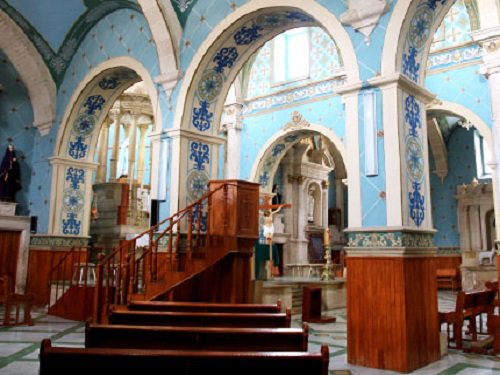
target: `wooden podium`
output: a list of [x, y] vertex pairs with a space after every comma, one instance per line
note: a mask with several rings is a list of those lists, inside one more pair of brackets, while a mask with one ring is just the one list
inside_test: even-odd
[[303, 286], [302, 320], [303, 322], [320, 323], [326, 323], [335, 322], [336, 318], [331, 316], [327, 317], [322, 317], [321, 312], [321, 304], [322, 300], [321, 293], [321, 287], [317, 287]]

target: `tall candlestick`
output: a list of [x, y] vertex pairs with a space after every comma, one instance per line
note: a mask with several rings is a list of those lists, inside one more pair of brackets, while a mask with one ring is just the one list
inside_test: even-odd
[[324, 245], [329, 245], [330, 243], [330, 229], [328, 228], [326, 228], [324, 232]]

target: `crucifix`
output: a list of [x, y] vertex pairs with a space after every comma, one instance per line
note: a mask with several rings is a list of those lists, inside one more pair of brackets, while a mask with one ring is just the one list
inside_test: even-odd
[[269, 278], [273, 278], [273, 270], [276, 270], [273, 266], [272, 251], [272, 240], [274, 232], [274, 224], [273, 226], [274, 215], [278, 213], [282, 208], [290, 208], [292, 204], [272, 204], [271, 197], [268, 196], [264, 198], [264, 204], [259, 206], [259, 210], [264, 210], [264, 219], [263, 232], [266, 242], [269, 246], [269, 253], [268, 270]]

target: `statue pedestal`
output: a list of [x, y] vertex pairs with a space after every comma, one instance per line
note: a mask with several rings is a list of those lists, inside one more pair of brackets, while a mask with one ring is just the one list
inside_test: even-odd
[[17, 203], [13, 202], [4, 202], [0, 201], [0, 216], [14, 216]]

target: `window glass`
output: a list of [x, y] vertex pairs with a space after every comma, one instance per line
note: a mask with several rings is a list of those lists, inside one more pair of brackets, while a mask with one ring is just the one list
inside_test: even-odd
[[309, 74], [309, 30], [306, 28], [299, 28], [290, 30], [277, 36], [273, 41], [273, 83], [278, 84], [296, 80], [308, 78]]

